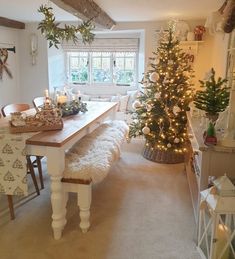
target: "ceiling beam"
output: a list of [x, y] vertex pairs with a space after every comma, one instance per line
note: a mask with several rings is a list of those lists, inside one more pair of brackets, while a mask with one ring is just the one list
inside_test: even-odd
[[83, 20], [86, 20], [93, 19], [93, 22], [105, 28], [110, 29], [114, 27], [116, 23], [92, 0], [50, 0], [54, 3], [61, 8]]
[[0, 26], [8, 27], [12, 28], [21, 29], [25, 29], [25, 23], [20, 22], [15, 20], [7, 19], [9, 18], [0, 17]]

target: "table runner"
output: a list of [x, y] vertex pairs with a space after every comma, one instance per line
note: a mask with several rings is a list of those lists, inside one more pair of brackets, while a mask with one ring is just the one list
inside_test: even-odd
[[7, 195], [28, 195], [27, 176], [26, 178], [27, 173], [26, 152], [25, 143], [26, 139], [32, 135], [23, 133], [21, 134], [13, 134], [9, 133], [9, 127], [2, 127], [0, 130], [0, 193], [3, 193]]

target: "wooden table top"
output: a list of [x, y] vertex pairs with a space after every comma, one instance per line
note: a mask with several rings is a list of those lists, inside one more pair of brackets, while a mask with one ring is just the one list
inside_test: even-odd
[[[45, 131], [39, 132], [35, 132], [35, 134], [26, 141], [26, 144], [33, 145], [43, 146], [60, 147], [62, 146], [71, 139], [78, 134], [83, 129], [89, 126], [93, 122], [98, 119], [103, 115], [114, 109], [117, 104], [116, 102], [87, 102], [87, 106], [88, 110], [86, 113], [80, 113], [76, 115], [72, 115], [67, 117], [64, 117], [63, 120], [64, 125], [62, 130]], [[0, 119], [0, 127], [7, 127], [9, 124], [9, 120], [10, 116]], [[28, 115], [32, 115], [35, 114], [35, 109], [31, 109], [24, 112]]]
[[113, 109], [114, 109], [117, 104], [116, 102], [87, 102], [87, 106], [88, 110], [86, 113], [81, 113], [63, 118], [64, 126], [62, 130], [50, 131], [45, 131], [37, 133], [26, 141], [27, 144], [42, 146], [60, 147], [71, 139], [76, 135], [83, 129], [88, 126], [93, 122], [100, 117], [105, 113], [107, 113]]

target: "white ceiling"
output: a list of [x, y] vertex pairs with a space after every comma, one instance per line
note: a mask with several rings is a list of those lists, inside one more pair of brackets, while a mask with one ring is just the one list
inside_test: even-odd
[[[192, 19], [200, 19], [205, 18], [210, 13], [219, 9], [219, 7], [223, 4], [224, 0], [94, 0], [115, 22], [134, 22], [151, 21], [164, 20], [172, 18], [176, 18], [185, 20]], [[56, 20], [61, 21], [76, 21], [77, 18], [57, 7], [48, 0], [0, 0], [0, 16], [24, 22], [28, 22], [32, 21], [36, 22], [41, 20], [44, 17], [36, 11], [41, 4], [48, 4], [52, 6], [54, 10], [54, 14], [56, 15]]]

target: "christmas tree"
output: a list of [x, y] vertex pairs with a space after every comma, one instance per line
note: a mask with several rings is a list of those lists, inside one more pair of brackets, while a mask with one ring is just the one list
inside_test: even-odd
[[195, 107], [199, 109], [203, 110], [207, 113], [208, 117], [216, 116], [218, 119], [218, 113], [224, 111], [228, 105], [229, 103], [229, 87], [226, 86], [227, 79], [222, 79], [220, 76], [216, 82], [215, 75], [215, 70], [212, 68], [207, 75], [207, 77], [204, 81], [200, 80], [202, 90], [197, 91], [194, 100]]
[[[174, 26], [170, 25], [168, 31], [161, 36], [157, 50], [153, 52], [153, 56], [150, 60], [150, 64], [142, 82], [143, 86], [143, 91], [132, 106], [135, 110], [132, 116], [133, 121], [130, 125], [129, 138], [136, 137], [140, 135], [144, 136], [146, 140], [145, 148], [154, 151], [158, 151], [157, 155], [151, 154], [151, 157], [143, 155], [148, 159], [159, 162], [165, 163], [174, 163], [174, 161], [164, 161], [164, 156], [167, 157], [167, 154], [175, 155], [181, 155], [181, 159], [177, 162], [182, 162], [184, 153], [187, 151], [187, 141], [188, 139], [186, 126], [187, 122], [186, 111], [189, 109], [188, 106], [192, 99], [192, 84], [190, 79], [193, 75], [193, 71], [188, 61], [187, 56], [179, 47], [179, 43], [174, 37]], [[161, 159], [158, 158], [160, 152]]]

